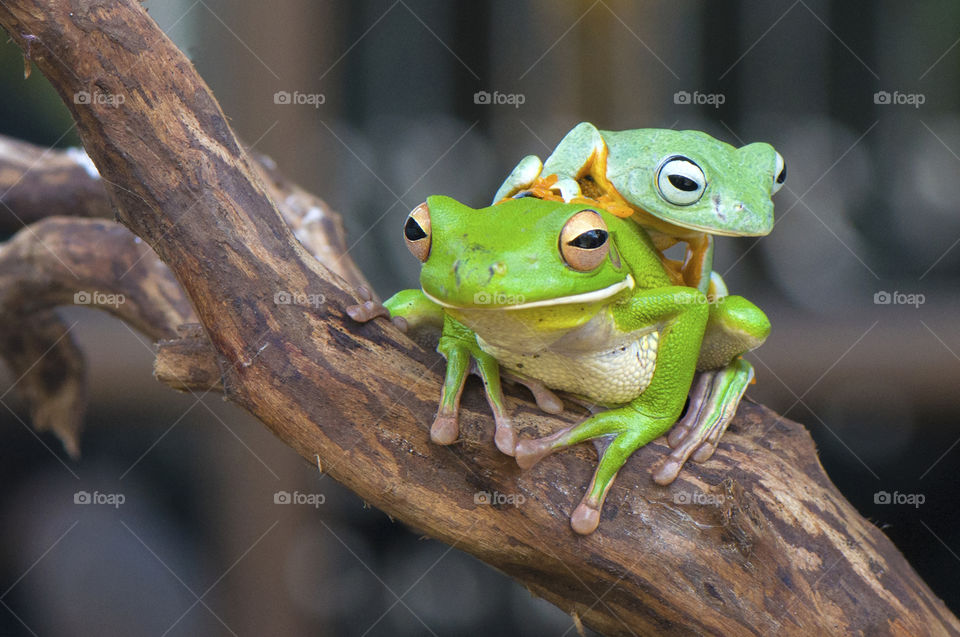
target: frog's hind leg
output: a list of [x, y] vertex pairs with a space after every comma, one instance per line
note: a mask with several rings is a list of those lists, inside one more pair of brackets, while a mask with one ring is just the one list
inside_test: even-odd
[[516, 446], [515, 460], [522, 469], [528, 469], [550, 454], [581, 442], [618, 433], [617, 431], [611, 431], [611, 423], [601, 418], [591, 417], [584, 421], [546, 436], [535, 439], [523, 439]]
[[653, 469], [653, 480], [659, 484], [667, 485], [674, 481], [688, 459], [692, 457], [695, 462], [703, 462], [710, 458], [716, 449], [720, 438], [733, 418], [742, 397], [754, 376], [754, 369], [748, 361], [739, 358], [723, 369], [701, 372], [690, 395], [690, 404], [684, 417], [676, 423], [668, 435], [668, 443], [674, 450]]
[[544, 385], [541, 381], [514, 374], [502, 368], [501, 377], [505, 380], [522, 385], [528, 389], [533, 395], [538, 407], [546, 413], [553, 414], [563, 413], [564, 407], [562, 400], [551, 390]]
[[612, 439], [602, 454], [597, 468], [585, 495], [571, 516], [570, 521], [572, 529], [579, 534], [588, 535], [594, 532], [599, 525], [600, 515], [606, 497], [619, 471], [626, 461], [637, 448], [643, 444], [642, 435], [624, 432]]

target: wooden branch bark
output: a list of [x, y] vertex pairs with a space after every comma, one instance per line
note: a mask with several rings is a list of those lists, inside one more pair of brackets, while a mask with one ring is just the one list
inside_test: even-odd
[[[190, 305], [170, 271], [144, 243], [116, 223], [99, 219], [51, 217], [26, 227], [0, 247], [0, 319], [6, 328], [0, 332], [0, 356], [8, 363], [18, 381], [16, 387], [25, 401], [37, 429], [53, 429], [71, 455], [79, 455], [78, 436], [85, 410], [86, 398], [85, 368], [82, 357], [72, 339], [69, 326], [52, 311], [58, 306], [71, 304], [102, 309], [115, 315], [153, 339], [176, 338], [178, 325], [197, 320]], [[54, 200], [61, 195], [54, 187]]]
[[93, 164], [82, 150], [52, 151], [0, 135], [0, 232], [12, 233], [24, 226], [50, 216], [66, 216], [104, 218], [112, 218], [113, 212], [109, 198], [96, 176]]
[[[590, 537], [575, 537], [566, 522], [591, 474], [595, 454], [583, 448], [553, 456], [525, 474], [492, 447], [492, 421], [480, 394], [469, 390], [464, 398], [462, 443], [446, 448], [430, 444], [427, 431], [440, 392], [439, 359], [416, 346], [385, 321], [357, 326], [343, 312], [355, 300], [332, 274], [301, 247], [282, 220], [270, 183], [239, 145], [212, 95], [189, 64], [134, 0], [67, 1], [7, 0], [0, 4], [0, 23], [21, 47], [29, 36], [32, 59], [51, 81], [73, 113], [86, 148], [103, 176], [121, 222], [149, 243], [181, 283], [214, 350], [227, 397], [249, 410], [306, 459], [318, 455], [329, 474], [393, 517], [472, 554], [523, 582], [531, 589], [605, 634], [722, 635], [808, 634], [933, 635], [960, 634], [960, 624], [878, 529], [858, 515], [824, 475], [806, 430], [760, 406], [745, 403], [714, 459], [688, 468], [670, 488], [654, 485], [647, 469], [667, 450], [660, 442], [649, 445], [628, 462], [609, 497], [599, 531]], [[510, 397], [522, 435], [542, 434], [580, 418], [576, 413], [547, 418], [527, 402]], [[522, 506], [490, 506], [474, 499], [482, 491], [523, 496]], [[124, 96], [124, 100], [74, 103], [78, 90]], [[322, 305], [274, 302], [278, 292], [326, 301]], [[693, 504], [694, 494], [713, 494], [717, 507]]]
[[[83, 149], [75, 148], [60, 150], [47, 149], [0, 135], [0, 233], [13, 233], [30, 224], [49, 217], [64, 216], [114, 219], [112, 203], [95, 166]], [[277, 169], [272, 159], [264, 155], [255, 155], [253, 166], [284, 219], [305, 248], [351, 286], [368, 285], [362, 273], [348, 256], [348, 246], [341, 218], [324, 201], [285, 178]]]

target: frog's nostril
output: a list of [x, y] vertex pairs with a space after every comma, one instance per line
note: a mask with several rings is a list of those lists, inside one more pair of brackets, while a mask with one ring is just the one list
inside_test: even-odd
[[504, 275], [507, 271], [507, 267], [505, 263], [501, 262], [496, 262], [490, 266], [490, 270], [491, 276], [498, 275]]

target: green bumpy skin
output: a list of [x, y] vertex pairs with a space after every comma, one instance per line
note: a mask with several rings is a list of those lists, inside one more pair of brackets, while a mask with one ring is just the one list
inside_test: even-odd
[[[495, 440], [499, 449], [515, 456], [521, 467], [529, 467], [550, 453], [586, 440], [601, 438], [609, 441], [585, 496], [571, 517], [571, 524], [578, 533], [590, 533], [597, 527], [603, 502], [619, 469], [634, 451], [666, 432], [680, 416], [697, 366], [711, 308], [704, 293], [689, 287], [673, 285], [650, 238], [632, 222], [591, 206], [523, 198], [476, 210], [443, 196], [428, 198], [429, 232], [414, 229], [406, 234], [419, 240], [419, 254], [427, 254], [421, 270], [421, 290], [404, 290], [384, 303], [393, 318], [402, 317], [411, 325], [443, 323], [439, 349], [448, 363], [438, 414], [430, 433], [433, 441], [447, 445], [458, 439], [457, 410], [466, 375], [473, 366], [481, 376], [497, 424]], [[500, 387], [500, 364], [515, 375], [528, 377], [610, 408], [573, 427], [538, 440], [516, 440]], [[569, 228], [583, 218], [599, 218], [607, 233], [603, 246], [584, 251], [607, 250], [599, 263], [585, 270], [572, 267], [566, 255]], [[740, 320], [722, 322], [717, 341], [724, 344], [728, 333], [750, 337], [763, 331], [757, 316], [746, 310], [750, 303], [727, 296], [723, 306], [742, 312], [721, 312], [717, 315]], [[743, 352], [738, 346], [711, 349], [715, 356], [732, 358]]]

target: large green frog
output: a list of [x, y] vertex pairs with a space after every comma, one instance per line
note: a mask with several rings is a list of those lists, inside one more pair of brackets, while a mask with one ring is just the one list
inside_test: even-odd
[[[770, 326], [762, 312], [743, 298], [729, 295], [722, 299], [730, 323], [721, 325], [708, 343], [703, 336], [709, 315], [707, 296], [693, 287], [674, 285], [651, 239], [633, 223], [594, 206], [523, 198], [476, 210], [446, 197], [434, 196], [410, 213], [404, 227], [405, 244], [422, 263], [420, 289], [400, 291], [380, 307], [371, 301], [347, 309], [359, 321], [386, 314], [405, 327], [429, 324], [442, 328], [438, 349], [448, 360], [438, 413], [431, 429], [431, 440], [443, 445], [457, 441], [459, 400], [467, 374], [474, 365], [482, 378], [496, 423], [495, 444], [526, 469], [553, 452], [583, 441], [602, 438], [606, 443], [590, 486], [571, 516], [571, 525], [577, 533], [589, 534], [598, 526], [602, 504], [619, 469], [635, 450], [667, 432], [681, 414], [698, 361], [706, 352], [716, 365], [724, 365], [765, 339]], [[509, 372], [573, 394], [604, 408], [579, 424], [540, 439], [518, 441], [501, 392], [500, 365]]]

